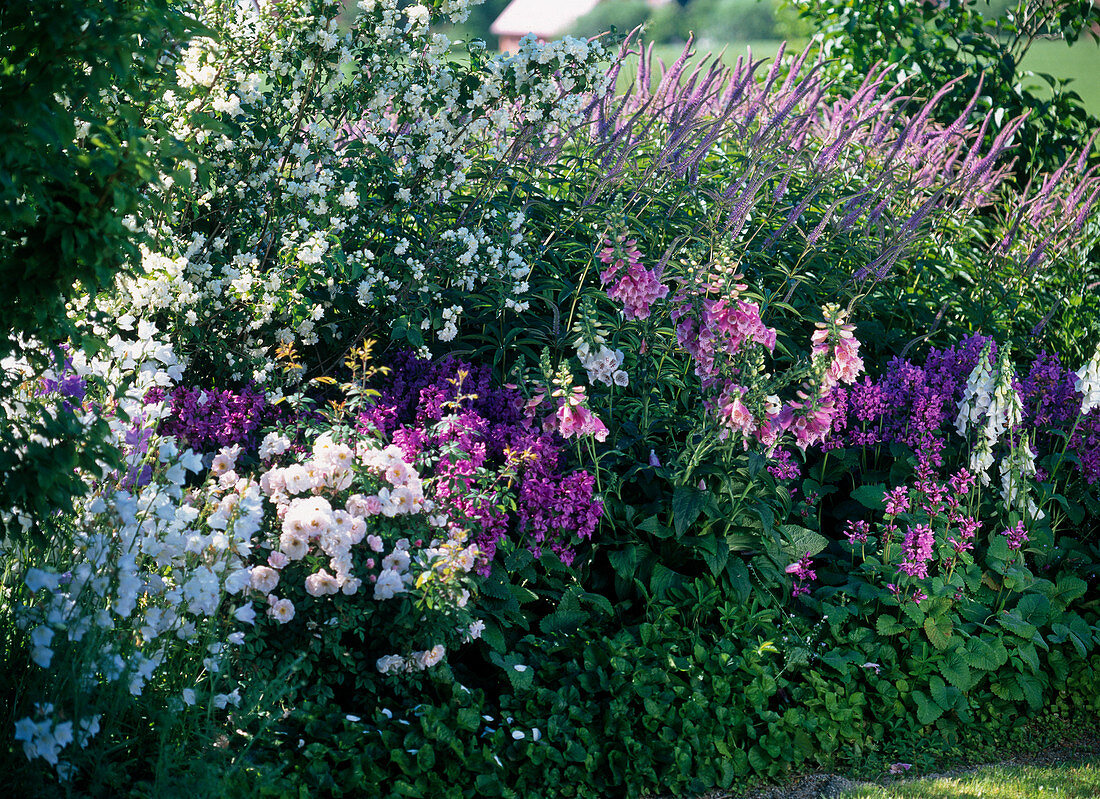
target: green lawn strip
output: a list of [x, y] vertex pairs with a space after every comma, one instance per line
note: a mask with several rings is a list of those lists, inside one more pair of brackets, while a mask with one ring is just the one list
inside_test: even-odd
[[1023, 765], [1017, 766], [999, 765], [982, 767], [974, 771], [955, 775], [933, 776], [916, 780], [861, 788], [840, 795], [840, 799], [970, 799], [1029, 799], [1040, 796], [1055, 799], [1083, 799], [1100, 796], [1100, 760], [1094, 758], [1086, 762], [1060, 764], [1045, 766]]

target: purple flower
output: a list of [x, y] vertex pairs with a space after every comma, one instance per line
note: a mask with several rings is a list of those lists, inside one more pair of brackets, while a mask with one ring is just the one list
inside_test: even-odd
[[813, 564], [809, 552], [797, 562], [788, 565], [785, 570], [786, 573], [790, 574], [795, 578], [796, 582], [792, 590], [792, 596], [796, 597], [802, 594], [808, 594], [810, 590], [806, 583], [817, 578], [816, 572], [811, 568]]
[[850, 544], [862, 543], [866, 543], [870, 527], [868, 522], [864, 520], [849, 520], [846, 524], [845, 534]]
[[910, 506], [908, 494], [908, 489], [904, 486], [899, 486], [886, 492], [884, 496], [885, 506], [885, 513], [895, 515], [907, 512]]
[[1019, 550], [1029, 539], [1024, 523], [1022, 521], [1017, 523], [1014, 527], [1004, 530], [1001, 534], [1007, 538], [1008, 547], [1013, 550]]
[[928, 563], [932, 558], [933, 554], [934, 536], [931, 526], [919, 524], [910, 528], [903, 539], [902, 548], [904, 560], [899, 567], [899, 571], [914, 577], [924, 578], [928, 576]]

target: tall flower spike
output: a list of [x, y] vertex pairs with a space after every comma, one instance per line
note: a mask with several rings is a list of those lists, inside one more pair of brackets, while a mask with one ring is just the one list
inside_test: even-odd
[[1100, 344], [1099, 342], [1090, 360], [1075, 373], [1078, 379], [1075, 383], [1075, 390], [1082, 395], [1081, 415], [1085, 415], [1092, 410], [1100, 407]]
[[983, 348], [977, 363], [968, 378], [964, 394], [958, 405], [958, 414], [955, 425], [959, 435], [965, 437], [970, 427], [978, 423], [989, 406], [991, 399], [994, 382], [994, 376], [990, 366], [990, 357], [992, 350], [992, 341], [988, 341]]

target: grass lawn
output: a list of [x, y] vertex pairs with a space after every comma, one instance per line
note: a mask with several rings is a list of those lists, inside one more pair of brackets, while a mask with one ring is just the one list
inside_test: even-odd
[[1048, 766], [988, 766], [960, 776], [922, 779], [888, 786], [867, 787], [841, 795], [841, 799], [1037, 799], [1094, 799], [1100, 795], [1100, 760], [1083, 763]]
[[[1073, 80], [1069, 88], [1080, 94], [1089, 112], [1096, 117], [1100, 117], [1100, 49], [1094, 41], [1081, 40], [1071, 47], [1060, 41], [1040, 41], [1035, 43], [1029, 51], [1023, 63], [1025, 69], [1038, 73], [1048, 73], [1056, 77]], [[1046, 86], [1041, 79], [1034, 79], [1039, 86]]]

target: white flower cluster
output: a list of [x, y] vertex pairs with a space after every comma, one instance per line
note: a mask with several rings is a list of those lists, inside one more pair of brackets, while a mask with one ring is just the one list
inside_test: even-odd
[[201, 189], [196, 166], [183, 163], [178, 174], [162, 174], [160, 190], [176, 213], [159, 226], [145, 226], [159, 243], [144, 250], [140, 275], [120, 280], [114, 295], [97, 299], [98, 309], [112, 316], [157, 314], [172, 319], [178, 352], [187, 353], [212, 337], [235, 344], [223, 354], [232, 378], [269, 386], [298, 377], [278, 370], [269, 355], [277, 343], [313, 344], [362, 324], [348, 317], [359, 304], [378, 309], [409, 307], [412, 320], [447, 340], [455, 334], [462, 308], [442, 296], [448, 288], [466, 292], [487, 284], [503, 307], [524, 310], [531, 257], [521, 214], [446, 202], [467, 183], [476, 165], [507, 162], [517, 141], [557, 134], [578, 120], [585, 92], [606, 79], [601, 46], [572, 38], [546, 45], [529, 36], [511, 56], [479, 56], [466, 66], [450, 57], [451, 41], [430, 31], [434, 20], [465, 18], [470, 3], [460, 0], [399, 6], [397, 0], [363, 0], [353, 29], [341, 35], [333, 3], [328, 17], [313, 16], [308, 3], [291, 1], [275, 13], [267, 4], [196, 2], [197, 16], [217, 37], [193, 39], [176, 64], [177, 87], [164, 95], [157, 113], [171, 120], [174, 135], [195, 144], [207, 162]]
[[979, 477], [983, 485], [990, 485], [989, 469], [994, 463], [994, 446], [1007, 439], [1008, 447], [999, 464], [1003, 499], [1008, 509], [1021, 507], [1033, 518], [1040, 518], [1042, 513], [1028, 495], [1026, 480], [1036, 474], [1035, 458], [1027, 435], [1015, 435], [1023, 423], [1023, 405], [1014, 383], [1015, 374], [1007, 346], [1001, 350], [994, 367], [990, 367], [992, 342], [988, 342], [983, 348], [977, 364], [969, 376], [955, 426], [962, 436], [970, 429], [976, 429], [978, 437], [970, 456], [969, 469]]
[[[339, 592], [349, 596], [358, 592], [364, 579], [354, 573], [353, 548], [364, 542], [372, 553], [381, 554], [386, 547], [380, 535], [367, 535], [367, 520], [373, 517], [394, 518], [401, 515], [424, 514], [438, 526], [445, 526], [445, 521], [432, 516], [436, 505], [424, 496], [424, 481], [396, 445], [379, 449], [363, 442], [355, 449], [326, 433], [316, 438], [310, 458], [301, 463], [269, 469], [260, 477], [260, 484], [275, 507], [281, 526], [278, 546], [266, 565], [252, 568], [252, 586], [263, 594], [271, 616], [283, 623], [294, 617], [294, 607], [271, 593], [279, 582], [279, 571], [292, 561], [298, 561], [315, 551], [328, 556], [330, 566], [307, 575], [304, 588], [314, 598]], [[417, 577], [412, 567], [422, 576], [434, 572], [446, 576], [469, 573], [477, 558], [477, 546], [465, 544], [465, 533], [455, 528], [447, 539], [438, 539], [416, 553], [407, 538], [399, 539], [381, 559], [378, 574], [372, 574], [374, 600], [385, 601], [405, 592]], [[353, 493], [345, 497], [340, 508], [338, 496], [352, 488], [359, 470], [380, 476], [388, 483], [371, 494]], [[271, 451], [286, 449], [284, 440], [268, 436], [262, 446]], [[456, 589], [452, 600], [461, 608], [470, 595], [463, 589]]]
[[608, 385], [626, 386], [629, 382], [629, 377], [627, 372], [621, 368], [625, 356], [622, 350], [612, 350], [600, 341], [598, 350], [593, 351], [592, 347], [586, 342], [582, 342], [577, 349], [577, 356], [587, 373], [589, 385], [595, 385], [598, 381]]
[[[226, 644], [242, 644], [244, 632], [230, 632], [224, 640], [212, 635], [226, 596], [242, 593], [250, 578], [245, 562], [263, 517], [262, 497], [256, 483], [236, 477], [230, 455], [197, 487], [188, 487], [188, 473], [205, 473], [202, 458], [191, 450], [181, 451], [171, 437], [158, 438], [153, 429], [164, 408], [143, 402], [149, 387], [171, 385], [180, 370], [169, 346], [156, 339], [153, 326], [143, 321], [136, 325], [136, 341], [114, 336], [105, 355], [90, 359], [78, 351], [70, 357], [77, 374], [97, 378], [118, 392], [109, 400], [119, 411], [109, 421], [118, 446], [127, 453], [122, 475], [89, 475], [89, 484], [100, 487], [86, 498], [64, 560], [45, 568], [43, 563], [25, 569], [24, 583], [34, 598], [20, 611], [19, 624], [29, 631], [32, 657], [42, 669], [76, 669], [85, 706], [94, 706], [97, 688], [121, 681], [131, 695], [139, 697], [164, 663], [182, 647], [196, 653], [194, 676], [219, 673]], [[56, 724], [51, 719], [52, 707], [42, 703], [38, 719], [24, 718], [16, 726], [28, 757], [41, 757], [63, 769], [57, 755], [73, 739], [82, 746], [99, 730], [99, 717], [90, 716]], [[255, 615], [249, 602], [230, 612], [236, 623], [250, 623]], [[60, 641], [77, 654], [78, 663], [55, 663]], [[134, 328], [125, 319], [122, 328]]]
[[54, 722], [54, 706], [49, 703], [35, 703], [37, 721], [29, 717], [22, 719], [16, 723], [14, 739], [22, 744], [25, 755], [30, 760], [41, 758], [53, 766], [59, 766], [59, 756], [62, 750], [75, 740], [81, 748], [85, 748], [90, 740], [100, 731], [100, 714], [80, 719], [74, 727], [74, 721]]

